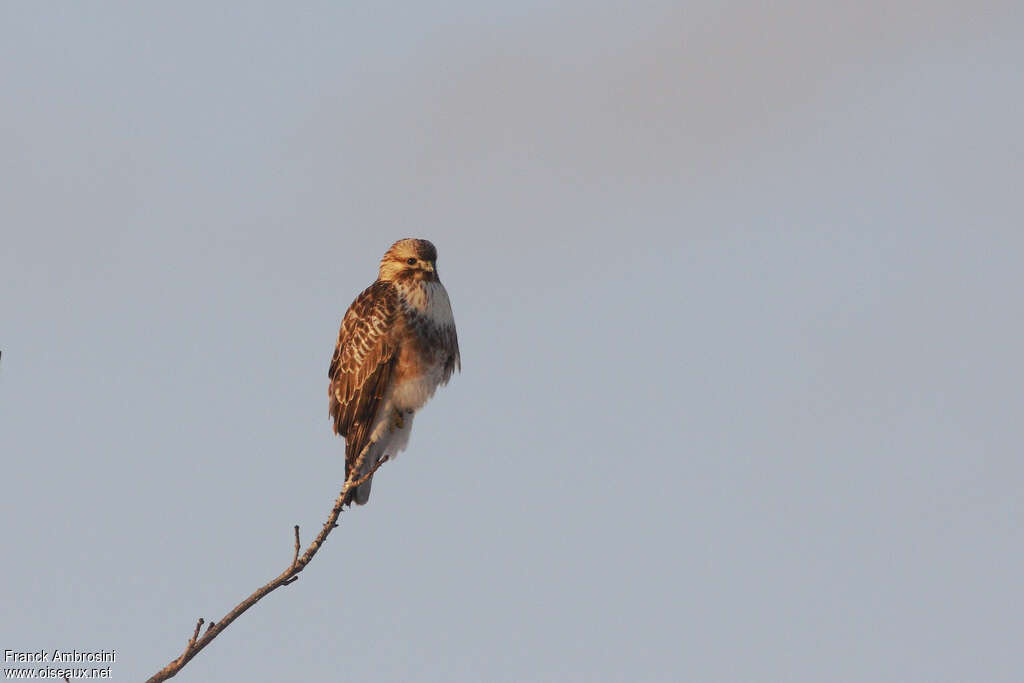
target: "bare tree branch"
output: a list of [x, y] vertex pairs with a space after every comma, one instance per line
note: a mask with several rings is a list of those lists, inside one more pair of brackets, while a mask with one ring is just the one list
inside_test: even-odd
[[157, 683], [173, 677], [193, 658], [237, 618], [265, 596], [280, 587], [293, 583], [319, 550], [329, 534], [335, 528], [349, 491], [366, 482], [388, 459], [382, 458], [364, 475], [357, 479], [353, 479], [362, 467], [362, 456], [351, 469], [351, 474], [343, 486], [327, 520], [317, 536], [300, 557], [299, 525], [294, 526], [295, 541], [293, 558], [289, 566], [278, 576], [251, 594], [218, 621], [211, 621], [201, 637], [200, 631], [205, 619], [200, 618], [196, 624], [193, 634], [182, 653], [154, 675], [148, 679], [146, 683]]

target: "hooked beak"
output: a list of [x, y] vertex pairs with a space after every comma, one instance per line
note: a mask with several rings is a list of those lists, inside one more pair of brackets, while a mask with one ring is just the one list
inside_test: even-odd
[[428, 261], [422, 261], [422, 268], [428, 272], [435, 272], [435, 263]]

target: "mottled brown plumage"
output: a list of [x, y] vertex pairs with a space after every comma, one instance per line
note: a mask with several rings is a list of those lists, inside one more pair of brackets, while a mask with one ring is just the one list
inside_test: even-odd
[[[360, 477], [369, 471], [379, 459], [393, 457], [406, 446], [415, 412], [427, 402], [439, 384], [445, 384], [460, 365], [457, 335], [447, 294], [437, 275], [436, 264], [437, 252], [432, 243], [417, 238], [397, 241], [381, 259], [378, 279], [355, 299], [344, 316], [329, 371], [329, 412], [334, 424], [334, 431], [346, 439], [346, 479], [357, 466]], [[373, 478], [348, 493], [346, 502], [366, 503]]]

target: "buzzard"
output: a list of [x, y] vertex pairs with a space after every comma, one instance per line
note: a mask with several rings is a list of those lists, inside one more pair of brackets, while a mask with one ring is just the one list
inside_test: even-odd
[[[447, 383], [456, 368], [461, 369], [457, 336], [448, 294], [440, 281], [436, 267], [437, 253], [435, 246], [428, 240], [409, 238], [396, 241], [381, 258], [378, 279], [355, 299], [343, 317], [337, 342], [329, 368], [329, 412], [335, 433], [344, 437], [346, 444], [346, 480], [362, 477], [381, 460], [396, 457], [407, 445], [415, 412], [426, 404], [439, 385]], [[362, 505], [368, 501], [373, 477], [347, 492], [344, 503]]]

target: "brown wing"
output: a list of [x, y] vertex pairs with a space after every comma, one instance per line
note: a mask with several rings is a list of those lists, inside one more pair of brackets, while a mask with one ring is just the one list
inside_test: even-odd
[[455, 370], [461, 371], [461, 361], [458, 343], [457, 332], [454, 323], [444, 329], [442, 333], [442, 343], [448, 353], [443, 370], [442, 383], [447, 384]]
[[392, 283], [377, 281], [359, 295], [351, 305], [344, 316], [329, 371], [330, 414], [334, 422], [334, 432], [346, 438], [346, 479], [355, 460], [366, 444], [378, 407], [391, 378], [397, 354], [397, 346], [390, 335], [398, 310], [397, 293]]

